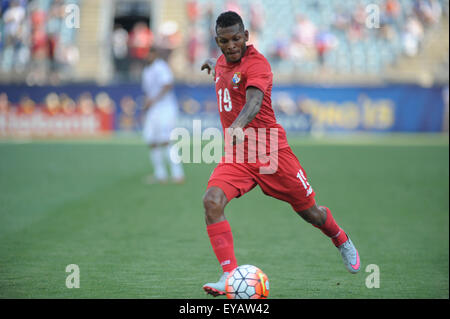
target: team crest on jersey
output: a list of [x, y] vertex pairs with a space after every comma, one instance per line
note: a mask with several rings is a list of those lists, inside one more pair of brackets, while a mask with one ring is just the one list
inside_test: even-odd
[[238, 87], [239, 84], [241, 80], [241, 73], [239, 72], [235, 72], [232, 78], [232, 80], [234, 87]]

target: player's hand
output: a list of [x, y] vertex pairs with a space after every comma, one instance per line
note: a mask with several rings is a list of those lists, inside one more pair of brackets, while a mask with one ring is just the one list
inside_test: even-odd
[[213, 58], [210, 58], [205, 61], [201, 67], [201, 71], [204, 71], [202, 70], [206, 69], [209, 75], [210, 73], [214, 79], [215, 77], [215, 67], [217, 60]]

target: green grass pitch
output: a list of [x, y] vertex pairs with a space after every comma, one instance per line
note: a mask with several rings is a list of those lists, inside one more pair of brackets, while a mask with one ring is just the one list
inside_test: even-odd
[[[143, 185], [142, 178], [151, 172], [147, 148], [137, 139], [115, 138], [111, 140], [87, 141], [0, 141], [0, 298], [207, 298], [201, 287], [205, 282], [218, 280], [220, 268], [211, 249], [204, 222], [202, 198], [208, 178], [215, 165], [197, 164], [185, 165], [187, 180], [184, 185]], [[270, 279], [270, 298], [449, 298], [449, 151], [448, 136], [406, 136], [321, 140], [294, 138], [289, 139], [295, 153], [299, 158], [317, 195], [317, 203], [330, 207], [338, 223], [348, 232], [360, 253], [362, 265], [360, 273], [354, 276], [346, 271], [337, 250], [320, 231], [300, 219], [286, 203], [264, 196], [259, 188], [230, 203], [226, 210], [234, 235], [236, 254], [239, 264], [253, 264], [264, 270]], [[80, 288], [67, 289], [65, 267], [74, 263], [80, 268]], [[366, 266], [376, 264], [380, 271], [380, 288], [366, 288]]]

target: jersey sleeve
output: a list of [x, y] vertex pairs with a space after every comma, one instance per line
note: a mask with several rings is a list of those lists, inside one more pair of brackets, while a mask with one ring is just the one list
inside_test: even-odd
[[272, 82], [272, 74], [271, 70], [270, 65], [266, 60], [262, 59], [256, 59], [247, 67], [247, 76], [245, 90], [250, 86], [255, 87], [259, 89], [264, 93], [265, 93]]

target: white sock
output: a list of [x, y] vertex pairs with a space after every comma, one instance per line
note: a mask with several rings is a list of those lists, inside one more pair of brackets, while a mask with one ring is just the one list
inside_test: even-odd
[[183, 167], [181, 162], [179, 163], [174, 162], [171, 158], [171, 153], [172, 147], [178, 147], [176, 146], [168, 145], [165, 150], [165, 154], [167, 158], [170, 165], [171, 172], [173, 180], [174, 179], [180, 179], [184, 178], [184, 172]]
[[164, 159], [163, 148], [159, 147], [155, 147], [150, 150], [150, 159], [153, 165], [154, 169], [154, 174], [155, 178], [159, 180], [163, 180], [167, 179], [167, 172], [166, 168], [164, 164]]

